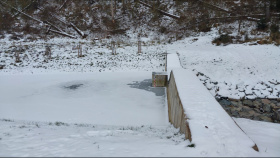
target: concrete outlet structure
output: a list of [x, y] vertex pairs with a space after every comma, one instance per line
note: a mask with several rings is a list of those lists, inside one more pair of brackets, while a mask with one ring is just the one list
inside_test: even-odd
[[166, 87], [168, 82], [168, 76], [166, 72], [153, 72], [152, 75], [152, 83], [153, 81], [152, 86], [155, 87]]

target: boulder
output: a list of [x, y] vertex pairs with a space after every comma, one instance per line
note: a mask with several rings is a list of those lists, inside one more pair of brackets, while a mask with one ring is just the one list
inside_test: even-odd
[[270, 100], [266, 99], [262, 99], [262, 103], [265, 104], [270, 104], [272, 102]]
[[2, 68], [3, 70], [5, 66], [4, 65], [0, 65], [0, 71]]
[[263, 110], [266, 112], [271, 112], [271, 108], [270, 104], [264, 104], [263, 106]]
[[235, 107], [241, 107], [242, 106], [242, 102], [240, 101], [231, 101], [231, 104]]
[[253, 105], [257, 107], [255, 108], [260, 108], [262, 104], [260, 101], [261, 100], [255, 100], [254, 102], [253, 100]]
[[275, 111], [273, 115], [273, 119], [277, 121], [280, 121], [280, 109], [279, 109]]
[[272, 103], [276, 105], [278, 102], [277, 100], [270, 100], [271, 102]]
[[241, 100], [240, 99], [228, 98], [228, 100], [237, 102]]
[[260, 115], [261, 120], [268, 122], [272, 122], [272, 119], [270, 117], [261, 115], [261, 117]]
[[272, 109], [278, 108], [277, 107], [277, 105], [272, 102], [268, 105], [270, 105]]
[[251, 119], [251, 117], [248, 112], [239, 112], [240, 117], [242, 118], [246, 118]]
[[248, 107], [244, 106], [242, 108], [242, 112], [250, 112], [252, 109]]
[[260, 115], [256, 114], [253, 116], [253, 120], [261, 121], [259, 120], [261, 120]]
[[252, 106], [253, 104], [252, 100], [245, 100], [244, 99], [243, 104], [248, 106]]
[[231, 104], [232, 103], [228, 100], [224, 99], [220, 100], [219, 99], [219, 103], [223, 106], [230, 106]]
[[233, 109], [230, 109], [231, 116], [236, 117], [240, 117], [240, 116], [237, 110], [232, 108]]

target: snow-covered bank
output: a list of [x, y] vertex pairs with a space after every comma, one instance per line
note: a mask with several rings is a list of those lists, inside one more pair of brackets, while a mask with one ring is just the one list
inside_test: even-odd
[[262, 98], [268, 97], [269, 98], [280, 98], [280, 72], [279, 74], [280, 63], [279, 59], [280, 55], [280, 47], [273, 45], [254, 45], [250, 46], [248, 43], [244, 44], [233, 44], [225, 46], [214, 46], [211, 42], [217, 34], [213, 31], [212, 32], [196, 37], [191, 37], [174, 43], [167, 47], [167, 53], [179, 53], [181, 64], [184, 68], [197, 72], [198, 76], [208, 89], [211, 91], [212, 95], [219, 95], [225, 97], [236, 98], [236, 99], [244, 97], [252, 99], [257, 97]]
[[280, 128], [279, 124], [275, 124], [249, 120], [245, 119], [236, 119], [246, 133], [258, 143], [259, 152], [248, 153], [247, 149], [238, 153], [217, 153], [217, 147], [213, 146], [213, 142], [205, 142], [204, 146], [187, 147], [191, 143], [184, 140], [184, 136], [178, 133], [178, 130], [170, 126], [104, 126], [89, 124], [64, 124], [44, 122], [31, 122], [11, 120], [0, 119], [0, 156], [51, 156], [87, 156], [91, 157], [95, 156], [122, 157], [143, 156], [156, 157], [191, 157], [196, 156], [200, 157], [219, 156], [238, 157], [236, 156], [251, 157], [279, 157], [280, 135], [279, 137]]
[[56, 73], [25, 75], [4, 75], [0, 76], [0, 116], [6, 118], [34, 121], [60, 121], [70, 123], [88, 123], [106, 125], [165, 125], [168, 123], [167, 108], [165, 101], [165, 88], [155, 90], [152, 86], [151, 72], [142, 72], [128, 73], [124, 72], [108, 73], [103, 73]]
[[[252, 139], [258, 144], [259, 151], [260, 153], [263, 157], [267, 157], [268, 155], [272, 157], [279, 157], [280, 155], [280, 149], [279, 151], [280, 145], [280, 134], [279, 136], [280, 130], [280, 124], [270, 123], [258, 121], [248, 120], [250, 119], [238, 118], [234, 118], [234, 119], [238, 124], [245, 132]], [[264, 155], [269, 154], [266, 156]]]
[[[43, 73], [56, 71], [57, 72], [119, 72], [128, 71], [132, 72], [137, 71], [164, 71], [165, 63], [165, 56], [163, 51], [164, 45], [148, 45], [142, 46], [142, 55], [137, 55], [137, 46], [129, 42], [118, 46], [117, 55], [112, 55], [112, 53], [109, 40], [99, 41], [82, 40], [52, 39], [48, 41], [38, 41], [30, 42], [22, 41], [15, 43], [4, 39], [0, 39], [0, 66], [3, 65], [4, 69], [0, 70], [0, 74], [37, 73]], [[77, 50], [72, 49], [81, 43], [83, 57], [78, 58]], [[22, 49], [19, 55], [21, 62], [15, 63], [15, 51], [20, 48]], [[51, 60], [45, 54], [45, 46], [51, 46]]]

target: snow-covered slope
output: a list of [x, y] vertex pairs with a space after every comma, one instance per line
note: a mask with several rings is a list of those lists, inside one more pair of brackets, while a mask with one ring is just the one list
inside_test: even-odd
[[[0, 69], [0, 73], [5, 74], [31, 73], [58, 72], [124, 72], [131, 71], [129, 72], [138, 71], [164, 71], [165, 63], [165, 56], [162, 49], [164, 46], [160, 45], [148, 44], [142, 47], [142, 55], [137, 55], [137, 46], [132, 42], [127, 42], [118, 46], [117, 51], [117, 55], [112, 55], [110, 40], [93, 41], [87, 40], [76, 40], [55, 38], [47, 41], [40, 40], [33, 42], [29, 42], [22, 40], [15, 44], [7, 39], [1, 39], [0, 42], [1, 46], [0, 53], [0, 65], [4, 65], [4, 70]], [[17, 63], [15, 61], [15, 48], [22, 48], [23, 50], [19, 55], [21, 62]], [[84, 57], [78, 58], [77, 50], [73, 49], [80, 43]], [[52, 56], [50, 60], [45, 54], [45, 46], [51, 46]]]
[[246, 97], [244, 98], [252, 99], [257, 97], [262, 98], [268, 97], [269, 98], [280, 98], [280, 71], [279, 73], [280, 63], [279, 59], [280, 55], [280, 47], [273, 45], [249, 45], [249, 43], [243, 44], [233, 44], [225, 46], [215, 46], [210, 42], [215, 38], [216, 34], [214, 30], [212, 32], [195, 37], [191, 37], [174, 43], [167, 47], [167, 53], [179, 53], [181, 64], [185, 69], [194, 70], [200, 79], [211, 92], [214, 96], [216, 95], [225, 97], [236, 98], [236, 99]]

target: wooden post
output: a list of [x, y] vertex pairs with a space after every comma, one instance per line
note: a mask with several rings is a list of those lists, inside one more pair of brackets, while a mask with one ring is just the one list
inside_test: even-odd
[[21, 50], [21, 47], [17, 47], [14, 49], [15, 53], [15, 61], [16, 63], [20, 62], [20, 58], [19, 54]]
[[141, 38], [139, 33], [138, 36], [138, 54], [141, 54]]
[[78, 49], [78, 57], [82, 57], [82, 48], [80, 42], [77, 49]]
[[16, 63], [20, 62], [19, 52], [18, 49], [15, 53], [15, 59], [16, 57], [15, 61]]
[[49, 59], [51, 59], [51, 50], [50, 46], [47, 45], [46, 47], [45, 54], [48, 58]]
[[112, 55], [116, 55], [116, 51], [115, 42], [113, 40], [111, 43]]

